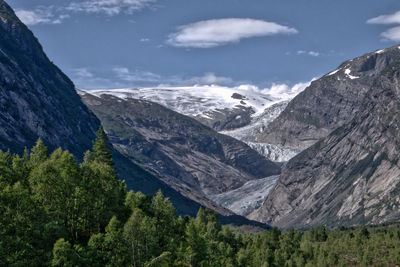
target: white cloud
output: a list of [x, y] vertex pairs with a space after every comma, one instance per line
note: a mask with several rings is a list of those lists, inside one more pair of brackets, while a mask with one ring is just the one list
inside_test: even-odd
[[25, 24], [28, 25], [34, 25], [42, 23], [50, 23], [51, 20], [49, 18], [42, 15], [34, 11], [26, 10], [18, 10], [17, 9], [16, 14], [21, 21]]
[[396, 42], [400, 42], [400, 26], [398, 26], [389, 29], [382, 33], [381, 32], [381, 36], [388, 40], [394, 41]]
[[[367, 20], [368, 25], [369, 24], [383, 24], [387, 25], [392, 24], [400, 24], [400, 11], [394, 12], [396, 13], [385, 15], [381, 15], [377, 17]], [[381, 36], [386, 40], [388, 40], [396, 42], [400, 42], [400, 26], [396, 26], [389, 29], [381, 33]]]
[[23, 23], [27, 25], [48, 24], [59, 24], [65, 19], [69, 17], [70, 16], [66, 14], [54, 15], [52, 6], [48, 7], [39, 7], [34, 10], [26, 10], [20, 9], [15, 12], [18, 17]]
[[234, 18], [229, 18], [225, 19], [218, 19], [202, 21], [178, 27], [178, 32], [169, 35], [167, 42], [171, 45], [178, 47], [208, 48], [223, 45], [234, 42], [238, 42], [242, 39], [254, 37], [266, 36], [280, 34], [295, 34], [299, 32], [296, 29], [274, 23], [261, 20]]
[[229, 77], [218, 76], [214, 73], [209, 72], [211, 73], [206, 73], [202, 76], [198, 77], [191, 77], [191, 78], [180, 81], [181, 83], [193, 85], [194, 84], [206, 85], [221, 84], [229, 84], [233, 82], [233, 80]]
[[74, 76], [82, 78], [93, 78], [94, 76], [95, 75], [86, 68], [75, 68], [77, 69], [73, 69], [72, 71], [74, 75]]
[[314, 78], [310, 81], [297, 83], [292, 86], [290, 86], [286, 84], [280, 84], [274, 83], [268, 88], [261, 89], [259, 90], [261, 93], [268, 94], [272, 96], [281, 97], [287, 96], [288, 99], [298, 94], [304, 90], [309, 86], [310, 86], [311, 82], [317, 79], [318, 78]]
[[296, 52], [298, 56], [299, 55], [307, 55], [311, 56], [316, 57], [320, 56], [320, 53], [315, 51], [310, 51], [300, 50]]
[[372, 18], [368, 20], [367, 21], [368, 24], [400, 24], [400, 11], [396, 11], [398, 12], [392, 14], [386, 15], [381, 15], [377, 17]]
[[114, 69], [113, 67], [113, 72], [118, 76], [116, 77], [126, 82], [151, 82], [156, 83], [161, 81], [161, 77], [157, 74], [148, 71], [134, 70], [132, 71], [127, 68], [123, 67], [115, 67]]
[[140, 42], [148, 42], [151, 40], [147, 38], [142, 38], [141, 37]]
[[307, 53], [311, 56], [317, 57], [320, 56], [320, 53], [315, 51], [310, 51]]
[[143, 9], [150, 6], [158, 0], [87, 0], [85, 1], [73, 2], [65, 8], [68, 10], [75, 12], [97, 13], [101, 13], [106, 14], [111, 16], [121, 14], [119, 13], [131, 14], [135, 12]]
[[84, 1], [75, 1], [67, 5], [59, 6], [49, 5], [51, 6], [39, 6], [32, 10], [25, 10], [21, 9], [16, 11], [17, 16], [27, 25], [46, 24], [59, 24], [71, 16], [67, 13], [75, 12], [94, 13], [98, 14], [103, 13], [111, 16], [121, 14], [131, 14], [135, 12], [151, 6], [153, 4], [158, 0], [86, 0]]

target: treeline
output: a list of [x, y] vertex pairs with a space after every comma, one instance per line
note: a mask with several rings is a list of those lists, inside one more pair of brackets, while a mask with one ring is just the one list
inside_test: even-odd
[[87, 152], [82, 163], [77, 163], [69, 152], [58, 149], [49, 155], [46, 146], [39, 140], [34, 148], [20, 156], [9, 153], [0, 152], [0, 266], [258, 266], [352, 266], [364, 265], [387, 266], [400, 263], [400, 228], [396, 226], [328, 231], [324, 228], [314, 229], [306, 232], [294, 231], [283, 232], [275, 228], [269, 231], [243, 232], [235, 228], [220, 225], [216, 214], [208, 210], [200, 209], [196, 218], [179, 217], [169, 200], [164, 198], [160, 192], [154, 196], [147, 196], [140, 193], [126, 192], [126, 186], [116, 175], [113, 164], [110, 145], [102, 129], [99, 129], [92, 151]]

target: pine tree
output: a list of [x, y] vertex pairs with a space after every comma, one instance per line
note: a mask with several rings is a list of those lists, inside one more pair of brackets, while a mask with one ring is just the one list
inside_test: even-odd
[[113, 166], [112, 153], [112, 147], [108, 140], [106, 135], [102, 126], [100, 126], [100, 127], [96, 134], [97, 136], [96, 140], [94, 142], [93, 147], [93, 151], [95, 158], [96, 159]]

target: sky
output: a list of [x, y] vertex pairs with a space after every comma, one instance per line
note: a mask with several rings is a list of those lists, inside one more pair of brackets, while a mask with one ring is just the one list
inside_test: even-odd
[[134, 87], [211, 85], [234, 86], [247, 85], [261, 90], [275, 86], [291, 88], [332, 71], [342, 62], [369, 52], [398, 44], [400, 40], [400, 0], [394, 0], [243, 0], [6, 0], [20, 18], [37, 36], [49, 58], [67, 74], [79, 89], [104, 89]]

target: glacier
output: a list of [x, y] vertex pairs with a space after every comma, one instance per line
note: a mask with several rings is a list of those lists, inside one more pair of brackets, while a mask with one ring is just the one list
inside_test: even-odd
[[220, 194], [214, 195], [209, 196], [209, 198], [217, 203], [239, 215], [246, 216], [256, 209], [262, 205], [271, 190], [275, 184], [279, 177], [280, 176], [271, 176], [262, 179], [254, 180], [250, 181], [246, 183], [241, 187], [237, 189]]

